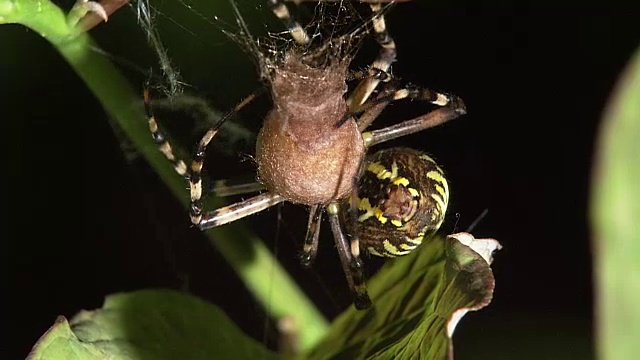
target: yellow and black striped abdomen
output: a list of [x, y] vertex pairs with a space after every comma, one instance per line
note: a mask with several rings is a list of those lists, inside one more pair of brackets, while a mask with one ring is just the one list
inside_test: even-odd
[[[408, 148], [392, 148], [379, 151], [368, 157], [359, 183], [358, 196], [358, 230], [360, 241], [360, 247], [373, 255], [391, 257], [406, 255], [420, 245], [423, 239], [431, 237], [438, 229], [443, 222], [449, 198], [449, 188], [441, 168], [427, 154]], [[345, 224], [351, 233], [352, 221], [346, 219]]]

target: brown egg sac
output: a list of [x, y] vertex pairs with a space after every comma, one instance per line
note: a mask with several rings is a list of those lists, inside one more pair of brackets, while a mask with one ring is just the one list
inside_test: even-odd
[[345, 197], [351, 190], [354, 178], [357, 172], [359, 163], [365, 151], [362, 137], [352, 117], [339, 127], [335, 125], [347, 114], [347, 106], [343, 96], [347, 89], [345, 82], [348, 60], [339, 61], [323, 68], [316, 68], [305, 65], [294, 52], [287, 56], [284, 64], [276, 70], [272, 80], [274, 104], [274, 108], [267, 116], [258, 137], [256, 151], [259, 179], [269, 190], [281, 195], [291, 202], [308, 205], [323, 204]]

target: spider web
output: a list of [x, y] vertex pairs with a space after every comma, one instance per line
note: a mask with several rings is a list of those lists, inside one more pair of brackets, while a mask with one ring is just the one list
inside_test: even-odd
[[[154, 72], [154, 86], [159, 88], [166, 98], [154, 102], [161, 108], [179, 107], [203, 114], [210, 119], [199, 125], [189, 126], [199, 134], [216, 121], [222, 112], [204, 110], [208, 103], [194, 96], [184, 95], [187, 91], [204, 94], [208, 98], [215, 98], [214, 107], [227, 110], [254, 89], [268, 84], [266, 80], [273, 68], [295, 44], [281, 22], [275, 17], [265, 1], [234, 0], [219, 2], [179, 0], [173, 4], [159, 3], [150, 4], [148, 0], [134, 2], [134, 9], [140, 27], [146, 36], [149, 47], [153, 50], [159, 70]], [[363, 67], [371, 61], [377, 51], [377, 45], [369, 46], [373, 51], [366, 53], [359, 52], [369, 19], [366, 15], [366, 4], [357, 4], [347, 1], [309, 2], [298, 6], [288, 3], [291, 14], [302, 23], [312, 39], [312, 45], [318, 45], [330, 39], [346, 36], [352, 38], [345, 53], [357, 53]], [[288, 266], [290, 272], [301, 273], [296, 254], [300, 248], [306, 225], [307, 212], [298, 207], [278, 207], [270, 216], [276, 215], [276, 219], [258, 215], [262, 220], [257, 226], [270, 229], [269, 235], [261, 237], [275, 239], [272, 248], [278, 257], [293, 265]], [[312, 298], [325, 297], [334, 314], [351, 301], [333, 246], [330, 232], [325, 229], [320, 251], [322, 255], [308, 274], [300, 282], [313, 284]], [[223, 137], [233, 133], [255, 134], [261, 125], [263, 114], [249, 117], [253, 120], [228, 121], [214, 144], [228, 143]], [[206, 53], [212, 53], [213, 65], [209, 69], [192, 67], [193, 61], [181, 54], [191, 47], [200, 47]], [[241, 78], [242, 90], [227, 82], [230, 71], [238, 69]], [[272, 324], [264, 313], [263, 343], [272, 337]], [[169, 128], [169, 133], [178, 132], [185, 124], [181, 121], [177, 127]], [[189, 149], [191, 143], [178, 141], [179, 147]], [[230, 64], [229, 59], [242, 59], [242, 65]], [[255, 175], [255, 167], [249, 167], [245, 174]], [[155, 113], [159, 119], [164, 117], [161, 111]], [[221, 146], [225, 149], [235, 149], [235, 146]], [[211, 90], [211, 84], [220, 84], [215, 89]], [[333, 262], [326, 263], [327, 258], [335, 258]], [[208, 161], [206, 167], [217, 166]], [[189, 56], [207, 56], [193, 53]], [[260, 221], [249, 219], [255, 225]], [[250, 146], [256, 142], [251, 137]], [[263, 104], [263, 108], [268, 108], [270, 104]], [[365, 12], [355, 7], [362, 6]], [[264, 230], [257, 229], [262, 236]], [[281, 246], [280, 239], [286, 240]], [[227, 74], [221, 78], [219, 73]], [[212, 152], [220, 151], [216, 147]]]
[[[182, 0], [176, 2], [154, 3], [152, 8], [147, 0], [139, 0], [132, 7], [153, 54], [153, 85], [161, 90], [153, 103], [161, 108], [184, 108], [177, 117], [175, 129], [166, 128], [172, 121], [161, 123], [171, 136], [183, 127], [197, 134], [216, 121], [224, 111], [211, 110], [210, 103], [217, 109], [228, 109], [256, 88], [267, 85], [269, 73], [273, 67], [294, 45], [290, 36], [266, 3], [244, 0], [232, 2], [201, 2]], [[307, 222], [307, 210], [292, 205], [275, 209], [241, 221], [249, 223], [270, 244], [273, 250], [286, 265], [317, 303], [320, 296], [321, 307], [331, 316], [351, 301], [328, 229], [323, 229], [323, 238], [320, 242], [320, 256], [310, 271], [302, 271], [297, 260]], [[289, 5], [290, 12], [307, 28], [314, 46], [346, 35], [353, 39], [347, 52], [358, 53], [351, 68], [366, 67], [380, 48], [370, 36], [363, 36], [370, 21], [366, 4], [339, 1], [335, 2], [304, 2], [301, 7]], [[255, 134], [262, 123], [262, 115], [247, 117], [246, 121], [228, 121], [208, 153], [217, 159], [208, 159], [204, 166], [213, 170], [237, 168], [237, 152], [233, 146], [220, 146], [226, 135], [239, 131]], [[171, 259], [173, 270], [182, 281], [182, 286], [199, 294], [204, 293], [192, 279], [197, 277], [192, 268], [179, 265], [180, 260]], [[185, 237], [164, 235], [165, 252], [169, 258], [179, 258], [180, 247], [194, 251], [193, 241], [185, 241]], [[267, 313], [259, 309], [264, 325], [261, 335], [251, 334], [255, 337], [272, 340], [273, 332]], [[199, 113], [191, 117], [210, 117], [211, 119], [193, 125], [185, 123], [182, 119], [187, 111]], [[197, 140], [197, 136], [181, 143], [172, 138], [174, 149], [189, 149]], [[223, 165], [218, 157], [219, 151], [226, 150], [234, 156], [233, 162]], [[187, 217], [178, 206], [177, 223], [188, 229]], [[244, 174], [256, 174], [250, 156], [246, 156], [248, 166]], [[215, 179], [228, 177], [226, 172], [216, 172]], [[166, 118], [159, 110], [155, 113], [159, 121]], [[204, 67], [202, 59], [206, 59], [212, 63]], [[246, 153], [253, 153], [253, 141], [248, 141], [252, 148]], [[269, 97], [263, 96], [261, 100], [268, 103]], [[156, 218], [151, 210], [148, 218]], [[332, 56], [342, 52], [327, 52]], [[180, 154], [189, 157], [188, 150]], [[204, 281], [216, 282], [215, 277]], [[368, 268], [373, 259], [367, 259]], [[372, 46], [364, 46], [368, 40]], [[358, 5], [365, 9], [359, 12]], [[266, 110], [270, 104], [263, 104]]]

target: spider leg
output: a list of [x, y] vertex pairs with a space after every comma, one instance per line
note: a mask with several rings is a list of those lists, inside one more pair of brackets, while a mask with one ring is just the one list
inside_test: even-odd
[[353, 118], [355, 114], [362, 113], [362, 115], [358, 116], [356, 120], [360, 132], [364, 131], [379, 115], [393, 98], [390, 96], [391, 92], [386, 91], [379, 94], [375, 99], [363, 104], [350, 109], [344, 115], [335, 125], [336, 129], [345, 124], [349, 119]]
[[[367, 115], [367, 120], [364, 121], [364, 127], [360, 127], [361, 119], [357, 120], [360, 132], [364, 131], [379, 114], [390, 101], [390, 99], [387, 99], [389, 93], [388, 91], [378, 95], [375, 100], [359, 105], [350, 104], [349, 109], [335, 125], [336, 129], [343, 125], [356, 114], [366, 111], [375, 106], [377, 106], [377, 112], [374, 112]], [[384, 82], [390, 82], [394, 77], [388, 72], [372, 67], [371, 67], [366, 70], [355, 71], [351, 72], [347, 81], [352, 80], [365, 80], [369, 78]], [[378, 106], [381, 103], [385, 103], [384, 105]]]
[[[354, 110], [352, 110], [341, 119], [336, 125], [338, 128], [357, 112], [365, 111], [357, 120], [359, 130], [364, 131], [379, 115], [390, 102], [403, 99], [425, 101], [435, 105], [452, 107], [461, 115], [465, 113], [466, 109], [462, 100], [456, 96], [435, 91], [427, 88], [423, 88], [408, 84], [402, 89], [392, 90], [388, 87], [384, 90], [375, 98], [359, 106]], [[431, 125], [411, 132], [423, 130], [429, 127], [435, 126], [441, 123]]]
[[279, 195], [271, 192], [266, 192], [261, 194], [240, 202], [210, 211], [202, 213], [202, 208], [192, 209], [192, 213], [200, 213], [200, 220], [195, 224], [200, 230], [205, 230], [232, 222], [264, 210], [286, 200], [286, 199]]
[[283, 0], [267, 0], [274, 14], [283, 22], [291, 36], [298, 45], [306, 45], [310, 43], [310, 38], [308, 34], [304, 28], [295, 20], [289, 11]]
[[[387, 73], [391, 65], [395, 60], [397, 55], [395, 42], [387, 30], [383, 11], [382, 2], [373, 2], [369, 4], [373, 15], [372, 19], [374, 35], [375, 39], [381, 47], [378, 55], [370, 67], [380, 70]], [[381, 80], [375, 77], [370, 77], [363, 80], [356, 88], [347, 100], [348, 107], [358, 107], [366, 102]]]
[[359, 131], [362, 132], [366, 130], [371, 124], [380, 114], [386, 107], [390, 102], [389, 100], [384, 100], [385, 94], [381, 92], [373, 101], [373, 105], [366, 109], [364, 113], [357, 119], [357, 123]]
[[[202, 214], [202, 178], [201, 174], [207, 147], [226, 120], [256, 97], [256, 93], [250, 95], [239, 103], [216, 124], [207, 131], [198, 143], [190, 168], [187, 167], [184, 161], [176, 157], [168, 140], [157, 124], [151, 107], [149, 89], [145, 88], [143, 93], [144, 103], [149, 129], [156, 144], [165, 157], [173, 163], [175, 172], [189, 180], [190, 190], [190, 202], [189, 213], [192, 223], [202, 229], [206, 229], [224, 224], [265, 209], [285, 200], [278, 195], [269, 193], [265, 193], [238, 203]], [[252, 189], [256, 188], [255, 184], [249, 184]], [[247, 192], [245, 187], [242, 193]]]
[[150, 102], [150, 96], [148, 88], [145, 88], [143, 94], [144, 106], [149, 128], [153, 139], [159, 149], [168, 160], [172, 162], [175, 171], [180, 175], [188, 178], [188, 170], [184, 161], [177, 158], [174, 154], [171, 146], [164, 133], [159, 128], [158, 124], [155, 119]]
[[424, 130], [428, 128], [434, 127], [458, 117], [466, 113], [466, 107], [463, 101], [458, 97], [454, 95], [442, 93], [426, 88], [417, 87], [409, 84], [404, 88], [392, 91], [388, 89], [382, 92], [374, 99], [363, 105], [364, 113], [357, 121], [359, 129], [363, 131], [372, 123], [390, 102], [403, 99], [407, 99], [425, 101], [442, 107], [424, 115], [381, 129], [361, 133], [366, 146], [369, 147], [379, 143]]
[[310, 267], [315, 259], [317, 254], [321, 220], [322, 218], [323, 207], [319, 205], [312, 205], [309, 217], [308, 225], [303, 247], [303, 251], [300, 257], [301, 264], [305, 267]]
[[[347, 212], [348, 215], [345, 220], [351, 222], [352, 229], [358, 229], [359, 201], [358, 197], [359, 189], [359, 183], [364, 171], [364, 167], [367, 162], [366, 155], [360, 161], [358, 166], [358, 170], [352, 180], [352, 187], [349, 202], [349, 208]], [[359, 243], [359, 235], [357, 231], [351, 236], [355, 241]]]
[[342, 230], [339, 218], [340, 209], [337, 202], [333, 202], [326, 206], [329, 222], [331, 227], [341, 263], [349, 286], [354, 296], [354, 304], [357, 309], [364, 309], [369, 308], [372, 304], [366, 288], [365, 279], [362, 261], [360, 257], [360, 253], [358, 237], [353, 237], [349, 245]]
[[358, 80], [364, 80], [368, 78], [372, 78], [379, 81], [383, 82], [387, 82], [393, 79], [392, 75], [386, 71], [377, 68], [372, 66], [364, 70], [356, 70], [352, 71], [348, 74], [347, 81]]
[[437, 126], [454, 119], [465, 113], [464, 107], [460, 108], [452, 107], [443, 107], [430, 112], [424, 115], [381, 129], [368, 132], [362, 134], [365, 142], [365, 146], [370, 147], [374, 145], [417, 132], [433, 127]]

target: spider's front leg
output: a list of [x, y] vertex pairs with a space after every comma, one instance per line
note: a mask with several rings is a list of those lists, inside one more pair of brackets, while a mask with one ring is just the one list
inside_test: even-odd
[[311, 40], [308, 34], [304, 28], [291, 15], [288, 9], [283, 0], [268, 0], [268, 3], [271, 7], [272, 11], [276, 17], [280, 19], [286, 27], [290, 35], [298, 45], [305, 45], [309, 44]]
[[[388, 72], [391, 65], [396, 59], [397, 52], [395, 42], [388, 32], [383, 12], [382, 2], [372, 2], [369, 4], [372, 14], [373, 36], [380, 46], [379, 54], [370, 67], [374, 69], [378, 69], [384, 73]], [[355, 108], [365, 103], [381, 81], [385, 81], [375, 77], [368, 77], [358, 84], [356, 88], [349, 97], [347, 101], [350, 108]]]
[[462, 99], [455, 95], [438, 92], [427, 88], [423, 88], [411, 85], [408, 85], [403, 88], [395, 90], [387, 88], [382, 91], [379, 96], [363, 106], [367, 109], [364, 113], [358, 120], [358, 125], [359, 129], [364, 130], [373, 122], [388, 103], [393, 101], [405, 99], [424, 101], [441, 107], [428, 113], [406, 121], [380, 129], [362, 133], [363, 139], [367, 148], [380, 143], [421, 131], [437, 126], [466, 114], [466, 107]]

